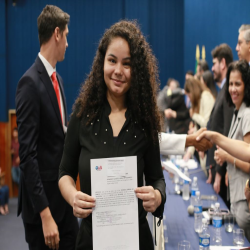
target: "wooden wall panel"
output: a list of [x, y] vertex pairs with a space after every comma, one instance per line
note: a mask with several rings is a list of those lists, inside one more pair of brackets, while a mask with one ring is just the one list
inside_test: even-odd
[[[6, 149], [8, 153], [8, 161], [9, 167], [11, 170], [12, 164], [11, 151], [12, 132], [15, 127], [17, 127], [16, 120], [16, 111], [14, 110], [9, 110], [9, 117], [7, 137], [8, 144], [8, 148]], [[12, 190], [12, 195], [13, 197], [17, 197], [18, 195], [18, 185], [11, 180]]]
[[10, 110], [9, 113], [9, 119], [8, 123], [2, 122], [0, 122], [0, 166], [3, 172], [5, 172], [5, 184], [8, 185], [10, 193], [10, 197], [17, 197], [18, 195], [18, 185], [17, 185], [12, 181], [11, 170], [12, 165], [11, 154], [11, 149], [12, 131], [15, 126], [16, 128], [16, 117], [15, 110]]
[[8, 185], [10, 192], [10, 197], [12, 197], [12, 186], [11, 169], [9, 164], [10, 152], [9, 148], [8, 147], [9, 144], [7, 134], [8, 136], [8, 123], [0, 122], [0, 166], [3, 172], [5, 172], [5, 184]]

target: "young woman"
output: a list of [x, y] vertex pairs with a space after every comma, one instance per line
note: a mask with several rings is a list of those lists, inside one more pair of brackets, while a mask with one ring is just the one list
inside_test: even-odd
[[[200, 127], [206, 127], [214, 104], [215, 100], [209, 89], [204, 85], [201, 84], [199, 80], [198, 80], [193, 77], [189, 77], [191, 78], [187, 79], [184, 87], [185, 91], [191, 102], [190, 115], [195, 124], [193, 131], [197, 131]], [[187, 152], [184, 157], [185, 160], [189, 159], [193, 154], [194, 154], [195, 150], [192, 146], [192, 148], [188, 148]], [[205, 159], [203, 155], [202, 159]], [[205, 167], [205, 165], [203, 166], [201, 167]]]
[[205, 85], [211, 92], [215, 99], [216, 99], [217, 95], [216, 85], [215, 84], [212, 72], [209, 70], [207, 70], [202, 74], [201, 79], [201, 83]]
[[[64, 150], [59, 173], [59, 185], [62, 195], [73, 208], [75, 216], [83, 218], [77, 240], [76, 249], [92, 249], [92, 209], [95, 205], [95, 199], [91, 195], [90, 159], [99, 158], [131, 156], [137, 156], [138, 187], [135, 192], [139, 200], [138, 210], [139, 218], [139, 237], [140, 249], [147, 250], [154, 250], [152, 238], [146, 218], [147, 212], [151, 212], [156, 216], [162, 218], [166, 198], [165, 189], [165, 183], [162, 171], [160, 159], [158, 135], [160, 131], [160, 117], [156, 104], [156, 92], [158, 85], [158, 72], [155, 59], [149, 46], [136, 23], [128, 21], [120, 21], [112, 26], [104, 33], [95, 56], [91, 72], [85, 82], [75, 103], [72, 116], [68, 127]], [[78, 172], [80, 177], [81, 191], [77, 192], [75, 184]], [[145, 174], [146, 186], [143, 186], [143, 176]]]
[[[239, 141], [243, 141], [249, 144], [250, 142], [250, 72], [249, 65], [246, 61], [243, 60], [234, 62], [229, 66], [227, 74], [227, 80], [226, 82], [228, 91], [226, 96], [230, 105], [234, 105], [235, 110], [227, 140], [226, 138], [215, 132], [205, 132], [205, 137], [214, 141], [218, 145], [230, 152], [235, 151], [235, 156], [245, 159], [241, 154], [248, 154], [247, 150], [244, 149]], [[235, 158], [225, 151], [220, 148], [215, 152], [215, 158], [218, 164], [222, 165], [224, 161], [227, 161], [227, 165], [230, 199], [236, 214], [236, 220], [238, 225], [245, 230], [246, 237], [250, 240], [250, 215], [244, 192], [245, 184], [249, 177], [250, 169], [249, 163], [244, 162]], [[238, 150], [243, 150], [243, 152], [236, 154]], [[238, 141], [229, 140], [229, 138], [233, 139]]]

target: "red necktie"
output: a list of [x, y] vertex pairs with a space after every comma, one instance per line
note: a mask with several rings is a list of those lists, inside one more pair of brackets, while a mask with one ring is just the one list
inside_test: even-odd
[[60, 112], [62, 121], [62, 125], [63, 124], [63, 120], [62, 116], [61, 105], [60, 99], [59, 84], [57, 80], [56, 73], [57, 72], [53, 72], [52, 76], [51, 74], [51, 80], [52, 78], [53, 85], [56, 95], [57, 99]]

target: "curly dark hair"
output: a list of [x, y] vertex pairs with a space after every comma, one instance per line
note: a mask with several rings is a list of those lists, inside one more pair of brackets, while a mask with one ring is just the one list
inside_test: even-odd
[[126, 95], [126, 103], [127, 107], [131, 112], [131, 119], [135, 120], [145, 131], [147, 136], [155, 142], [159, 139], [158, 134], [161, 130], [161, 120], [156, 101], [156, 96], [159, 86], [159, 82], [157, 61], [149, 45], [146, 41], [136, 21], [127, 21], [123, 20], [117, 23], [116, 23], [106, 30], [100, 41], [93, 63], [91, 71], [81, 88], [80, 93], [74, 104], [73, 110], [78, 107], [77, 117], [82, 117], [88, 115], [88, 119], [86, 125], [90, 124], [97, 116], [107, 99], [106, 95], [107, 89], [104, 79], [104, 73], [103, 69], [105, 56], [107, 50], [113, 38], [120, 37], [127, 41], [130, 49], [131, 61], [130, 59], [131, 69], [131, 86]]
[[244, 84], [245, 89], [244, 90], [244, 96], [243, 101], [246, 105], [248, 108], [250, 105], [250, 68], [248, 62], [245, 60], [241, 60], [233, 62], [229, 65], [226, 77], [226, 90], [227, 88], [226, 95], [226, 99], [229, 105], [230, 106], [234, 106], [229, 91], [229, 89], [230, 75], [232, 71], [237, 71], [241, 73], [242, 80]]

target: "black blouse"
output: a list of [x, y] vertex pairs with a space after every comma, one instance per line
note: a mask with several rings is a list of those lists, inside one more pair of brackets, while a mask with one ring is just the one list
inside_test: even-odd
[[[90, 159], [114, 157], [137, 156], [137, 165], [138, 187], [143, 186], [143, 173], [145, 176], [146, 185], [150, 185], [159, 190], [162, 198], [162, 203], [152, 215], [162, 218], [166, 198], [165, 187], [165, 183], [160, 160], [159, 143], [155, 144], [148, 139], [142, 127], [140, 127], [136, 121], [131, 120], [128, 109], [125, 114], [126, 120], [114, 144], [113, 132], [109, 119], [111, 109], [107, 101], [98, 116], [89, 126], [85, 125], [88, 117], [82, 118], [78, 118], [75, 112], [72, 116], [68, 126], [63, 155], [59, 170], [59, 178], [65, 175], [69, 175], [76, 181], [78, 172], [79, 172], [81, 191], [91, 196]], [[139, 225], [140, 249], [153, 249], [152, 238], [150, 234], [146, 218], [147, 213], [142, 206], [142, 202], [139, 198], [138, 204], [139, 220]], [[88, 215], [87, 219], [83, 219], [77, 241], [77, 246], [86, 249], [92, 249], [92, 217]]]

